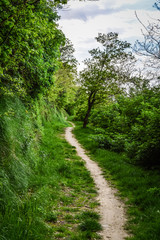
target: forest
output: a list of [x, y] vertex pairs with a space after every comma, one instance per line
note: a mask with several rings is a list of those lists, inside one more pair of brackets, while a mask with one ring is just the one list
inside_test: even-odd
[[[59, 17], [58, 10], [63, 8], [68, 0], [1, 0], [0, 5], [0, 114], [0, 240], [36, 240], [63, 239], [74, 240], [101, 239], [98, 233], [102, 228], [99, 223], [99, 216], [96, 211], [98, 204], [96, 198], [97, 194], [94, 183], [83, 162], [76, 154], [75, 149], [68, 144], [63, 137], [65, 128], [70, 125], [70, 121], [74, 122], [76, 126], [74, 132], [77, 138], [103, 170], [105, 178], [111, 182], [118, 190], [120, 196], [126, 204], [128, 220], [126, 228], [130, 235], [125, 239], [136, 240], [158, 240], [160, 235], [160, 107], [160, 19], [155, 19], [153, 23], [146, 24], [143, 34], [143, 41], [137, 40], [133, 46], [126, 41], [120, 40], [117, 32], [99, 33], [95, 38], [100, 47], [89, 50], [90, 57], [84, 60], [84, 69], [79, 72], [77, 70], [78, 62], [74, 55], [74, 46], [58, 26]], [[146, 60], [141, 70], [139, 68], [138, 55]], [[155, 10], [160, 12], [160, 0], [154, 3]]]

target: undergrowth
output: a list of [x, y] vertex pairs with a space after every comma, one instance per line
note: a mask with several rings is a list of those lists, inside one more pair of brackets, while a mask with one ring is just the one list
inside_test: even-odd
[[159, 240], [160, 232], [160, 176], [158, 170], [147, 170], [140, 167], [132, 164], [127, 157], [123, 154], [119, 154], [112, 151], [105, 150], [99, 148], [97, 144], [90, 136], [92, 136], [93, 132], [90, 128], [83, 129], [81, 123], [77, 123], [77, 126], [74, 132], [77, 138], [80, 142], [90, 152], [92, 160], [96, 160], [103, 170], [105, 178], [110, 181], [110, 183], [115, 185], [119, 190], [120, 197], [125, 201], [127, 208], [128, 222], [126, 227], [131, 234], [127, 239], [132, 240]]
[[58, 111], [41, 98], [31, 107], [26, 108], [22, 102], [16, 98], [1, 98], [0, 105], [1, 120], [0, 123], [0, 196], [0, 240], [29, 240], [70, 239], [74, 240], [83, 239], [100, 239], [97, 233], [101, 228], [98, 222], [99, 217], [95, 210], [99, 203], [94, 199], [97, 195], [93, 181], [89, 173], [84, 166], [84, 162], [76, 155], [75, 149], [68, 144], [64, 139], [64, 129], [67, 125], [64, 114]]

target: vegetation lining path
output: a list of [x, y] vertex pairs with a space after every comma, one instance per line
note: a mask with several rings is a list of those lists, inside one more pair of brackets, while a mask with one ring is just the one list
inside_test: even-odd
[[74, 127], [73, 123], [73, 127], [70, 127], [66, 128], [66, 132], [65, 135], [66, 139], [72, 146], [76, 147], [77, 154], [86, 162], [86, 166], [89, 171], [90, 171], [91, 175], [93, 178], [98, 189], [98, 195], [99, 195], [98, 199], [100, 203], [99, 212], [100, 210], [101, 220], [101, 224], [103, 228], [103, 229], [102, 233], [101, 233], [104, 240], [120, 240], [125, 239], [126, 236], [127, 238], [127, 233], [125, 232], [124, 227], [126, 220], [125, 214], [124, 207], [123, 203], [115, 197], [116, 190], [112, 189], [106, 181], [102, 175], [102, 171], [101, 170], [95, 162], [93, 161], [86, 155], [84, 150], [75, 138], [72, 133], [72, 131]]

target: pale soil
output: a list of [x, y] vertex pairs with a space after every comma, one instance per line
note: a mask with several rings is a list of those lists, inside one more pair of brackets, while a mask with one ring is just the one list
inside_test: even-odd
[[103, 178], [102, 171], [99, 166], [86, 155], [84, 150], [75, 138], [73, 134], [72, 133], [72, 129], [74, 128], [74, 124], [73, 127], [70, 127], [66, 128], [65, 137], [68, 142], [73, 146], [76, 147], [77, 153], [86, 163], [86, 168], [90, 171], [91, 175], [93, 178], [95, 183], [98, 190], [98, 200], [100, 204], [99, 210], [101, 217], [101, 222], [100, 222], [103, 228], [101, 235], [103, 240], [122, 240], [126, 237], [128, 236], [124, 229], [124, 227], [126, 220], [124, 205], [115, 195], [117, 191], [111, 187], [107, 181]]

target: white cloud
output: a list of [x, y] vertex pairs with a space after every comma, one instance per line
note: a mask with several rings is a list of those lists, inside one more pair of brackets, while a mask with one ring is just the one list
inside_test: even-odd
[[100, 4], [103, 3], [103, 0], [99, 1], [101, 2], [94, 2], [96, 1], [90, 2], [77, 2], [76, 1], [76, 6], [74, 1], [73, 3], [71, 0], [71, 5], [64, 11], [65, 10], [60, 11], [60, 13], [62, 17], [62, 19], [79, 19], [85, 21], [87, 21], [89, 17], [93, 18], [99, 15], [103, 15], [110, 14], [116, 11], [120, 11], [118, 9], [114, 9], [111, 4], [107, 5], [106, 3], [104, 4]]
[[128, 1], [124, 0], [100, 0], [91, 2], [89, 1], [85, 2], [69, 1], [70, 6], [70, 10], [64, 12], [61, 19], [59, 23], [63, 31], [66, 35], [72, 42], [76, 50], [75, 55], [80, 62], [89, 56], [88, 51], [89, 50], [98, 46], [98, 45], [95, 39], [99, 32], [103, 33], [114, 32], [119, 32], [119, 38], [123, 40], [127, 40], [132, 43], [137, 39], [142, 38], [141, 25], [136, 18], [135, 13], [135, 9], [139, 17], [144, 24], [148, 24], [148, 19], [151, 21], [159, 17], [159, 12], [154, 10], [152, 7], [153, 3], [150, 3], [150, 9], [146, 11], [139, 6], [139, 3], [142, 6], [146, 4], [147, 7], [150, 1], [151, 0], [132, 0]]
[[104, 9], [105, 8], [108, 6], [112, 7], [113, 8], [119, 8], [124, 6], [125, 5], [132, 5], [138, 2], [138, 0], [128, 0], [130, 1], [122, 0], [100, 0], [99, 3], [100, 8]]

